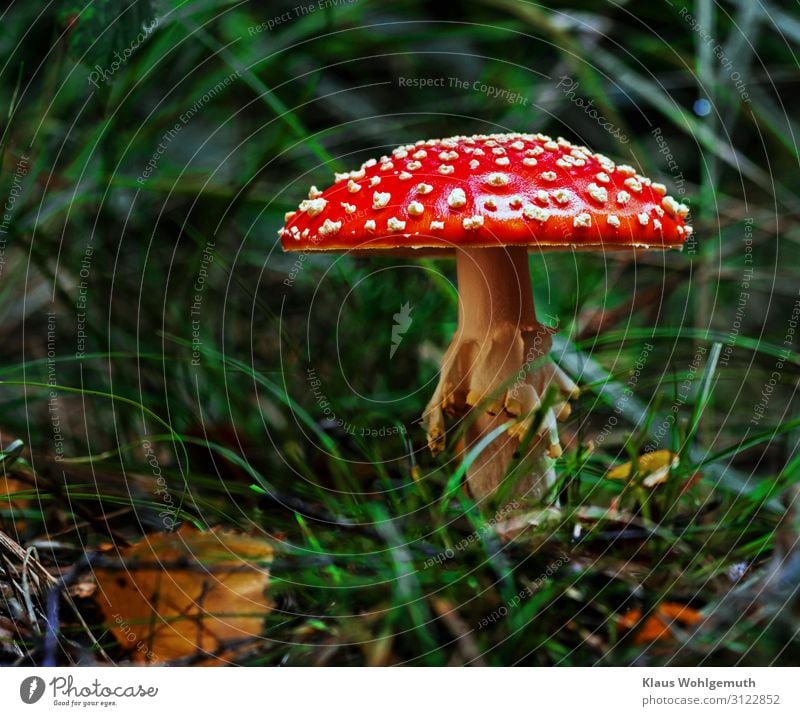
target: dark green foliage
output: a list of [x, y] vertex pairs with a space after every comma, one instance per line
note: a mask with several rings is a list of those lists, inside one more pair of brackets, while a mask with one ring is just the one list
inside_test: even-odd
[[83, 0], [70, 0], [59, 5], [57, 18], [61, 26], [68, 31], [68, 51], [71, 56], [91, 67], [95, 66], [108, 67], [115, 61], [120, 62], [129, 58], [132, 48], [145, 40], [148, 30], [156, 18], [150, 0], [94, 0], [90, 2]]

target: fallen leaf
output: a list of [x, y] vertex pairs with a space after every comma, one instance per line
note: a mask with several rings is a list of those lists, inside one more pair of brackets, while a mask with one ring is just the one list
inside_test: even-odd
[[[657, 641], [671, 640], [672, 636], [670, 628], [673, 622], [685, 627], [695, 625], [703, 620], [703, 615], [695, 609], [679, 603], [671, 602], [664, 602], [657, 607], [656, 612], [648, 617], [635, 636], [634, 644], [641, 645]], [[641, 610], [633, 609], [618, 618], [618, 624], [621, 629], [628, 630], [636, 626], [641, 619]]]
[[704, 620], [702, 614], [693, 608], [678, 603], [666, 602], [659, 607], [658, 613], [668, 619], [676, 621], [683, 625], [690, 626], [699, 623]]
[[[0, 475], [0, 512], [8, 513], [9, 523], [15, 525], [11, 531], [18, 532], [24, 529], [25, 524], [18, 514], [30, 506], [31, 499], [31, 489], [30, 485], [14, 477], [14, 471]], [[0, 515], [0, 523], [4, 516]]]
[[[646, 487], [653, 487], [666, 481], [669, 475], [670, 468], [675, 467], [679, 464], [677, 454], [667, 450], [660, 450], [644, 454], [638, 457], [638, 475], [646, 475], [642, 484]], [[607, 479], [624, 480], [629, 480], [633, 472], [632, 462], [628, 462], [613, 468], [606, 473]]]
[[189, 656], [211, 657], [214, 663], [221, 664], [230, 643], [260, 636], [264, 618], [273, 605], [264, 593], [269, 583], [269, 567], [274, 551], [268, 541], [244, 535], [215, 531], [205, 532], [185, 528], [176, 532], [154, 534], [127, 548], [119, 550], [119, 564], [95, 569], [98, 590], [95, 595], [112, 631], [121, 644], [128, 646], [133, 660], [140, 663], [156, 663]]

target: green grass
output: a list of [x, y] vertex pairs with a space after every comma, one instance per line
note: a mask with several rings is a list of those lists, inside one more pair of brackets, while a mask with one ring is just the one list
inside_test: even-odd
[[[262, 533], [277, 545], [271, 591], [277, 607], [267, 618], [263, 640], [237, 657], [243, 664], [795, 664], [798, 656], [795, 550], [799, 525], [793, 502], [800, 480], [797, 337], [792, 326], [800, 251], [796, 90], [800, 19], [795, 3], [527, 3], [511, 0], [448, 4], [359, 2], [318, 11], [257, 33], [249, 30], [269, 18], [255, 2], [154, 2], [160, 25], [107, 82], [93, 89], [87, 75], [133, 41], [139, 25], [104, 1], [64, 33], [76, 2], [56, 13], [15, 3], [1, 19], [2, 115], [0, 201], [9, 196], [21, 155], [30, 158], [2, 245], [0, 284], [0, 469], [18, 484], [10, 504], [0, 495], [0, 529], [23, 546], [37, 546], [42, 564], [75, 583], [89, 574], [82, 555], [163, 527], [142, 440], [153, 443], [181, 523]], [[520, 503], [534, 523], [513, 536], [498, 534], [491, 521], [507, 500], [475, 504], [460, 487], [465, 468], [452, 450], [433, 460], [417, 420], [435, 385], [439, 359], [455, 327], [454, 265], [448, 260], [309, 256], [282, 253], [275, 232], [311, 185], [407, 140], [504, 130], [540, 131], [576, 139], [663, 182], [691, 204], [696, 243], [672, 255], [531, 255], [537, 308], [560, 325], [554, 357], [585, 389], [564, 429], [570, 440], [549, 498], [560, 510]], [[104, 660], [90, 633], [113, 660], [126, 661], [89, 599], [74, 599], [79, 614], [63, 607], [56, 661]], [[646, 617], [663, 601], [688, 604], [706, 618], [697, 628], [678, 627], [672, 640], [642, 644], [618, 623], [633, 608]], [[606, 471], [649, 446], [676, 451], [680, 463], [656, 490], [605, 479]], [[38, 624], [0, 595], [0, 616], [16, 624], [13, 644], [0, 640], [2, 663], [44, 663], [49, 653]], [[398, 77], [454, 77], [519, 92], [527, 103], [507, 103], [468, 88], [398, 88]], [[620, 144], [555, 86], [565, 74], [631, 142]], [[392, 316], [408, 301], [414, 318], [395, 357], [389, 361]], [[733, 64], [729, 69], [680, 14], [683, 7], [709, 30]], [[179, 117], [231, 73], [239, 73], [185, 124]], [[182, 123], [145, 182], [137, 181], [175, 123]], [[56, 393], [63, 444], [56, 445], [48, 400]], [[209, 241], [214, 250], [201, 291], [194, 288]], [[635, 382], [630, 380], [645, 342], [653, 346]], [[752, 100], [745, 103], [730, 76], [738, 71]], [[693, 109], [701, 97], [712, 103], [707, 117]], [[55, 329], [48, 337], [48, 311], [56, 312]], [[315, 394], [308, 370], [321, 382]]]

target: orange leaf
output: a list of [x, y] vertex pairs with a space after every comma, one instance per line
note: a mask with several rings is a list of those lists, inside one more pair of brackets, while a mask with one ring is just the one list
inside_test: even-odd
[[[670, 629], [671, 623], [676, 622], [682, 626], [691, 626], [704, 620], [702, 614], [696, 610], [683, 604], [671, 602], [664, 602], [657, 607], [655, 614], [649, 616], [636, 634], [634, 641], [637, 646], [661, 640], [670, 640], [672, 636]], [[618, 618], [618, 626], [627, 631], [637, 625], [641, 618], [641, 611], [637, 609], [632, 609]]]
[[693, 608], [678, 603], [668, 602], [663, 602], [659, 608], [658, 613], [669, 620], [674, 620], [681, 624], [690, 626], [698, 623], [703, 620], [702, 614]]
[[[18, 516], [20, 511], [26, 509], [30, 505], [31, 497], [20, 497], [18, 493], [31, 492], [31, 486], [6, 474], [0, 474], [0, 511], [9, 511], [11, 514], [11, 521], [15, 527], [11, 528], [12, 533], [20, 531], [24, 528], [25, 522]], [[0, 523], [3, 518], [0, 514]]]
[[617, 622], [620, 628], [624, 630], [628, 630], [634, 627], [641, 618], [641, 610], [634, 608], [617, 617]]
[[273, 606], [264, 593], [269, 583], [269, 567], [274, 550], [266, 541], [244, 535], [221, 532], [200, 532], [193, 529], [182, 529], [177, 532], [149, 535], [137, 544], [119, 551], [120, 566], [98, 568], [95, 572], [98, 588], [96, 597], [113, 633], [122, 644], [129, 646], [133, 661], [151, 663], [195, 655], [223, 658], [228, 643], [260, 635], [265, 615]]

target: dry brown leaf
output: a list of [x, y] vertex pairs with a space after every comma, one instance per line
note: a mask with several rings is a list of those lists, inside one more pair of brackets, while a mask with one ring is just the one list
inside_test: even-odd
[[97, 568], [95, 572], [98, 588], [96, 597], [113, 633], [120, 642], [130, 648], [133, 660], [142, 663], [156, 663], [195, 655], [223, 659], [229, 644], [261, 635], [264, 617], [273, 605], [265, 594], [269, 581], [269, 567], [274, 551], [269, 542], [244, 535], [213, 531], [200, 532], [190, 528], [175, 532], [150, 535], [134, 545], [119, 551], [120, 566]]
[[14, 472], [9, 474], [5, 473], [0, 475], [0, 511], [11, 511], [15, 527], [15, 531], [21, 531], [24, 527], [24, 523], [20, 518], [16, 516], [17, 512], [25, 509], [29, 506], [31, 501], [30, 497], [21, 497], [20, 493], [30, 492], [30, 486], [14, 477]]
[[[650, 615], [634, 637], [634, 644], [641, 645], [661, 640], [669, 640], [673, 637], [670, 628], [671, 624], [676, 623], [684, 627], [695, 625], [703, 620], [702, 614], [696, 610], [683, 604], [672, 602], [664, 602], [657, 607], [655, 614]], [[641, 618], [641, 610], [633, 609], [618, 618], [619, 627], [627, 631], [637, 625]]]
[[0, 475], [0, 504], [10, 504], [21, 508], [29, 503], [30, 498], [23, 498], [16, 494], [30, 490], [29, 486], [19, 480], [7, 475]]

